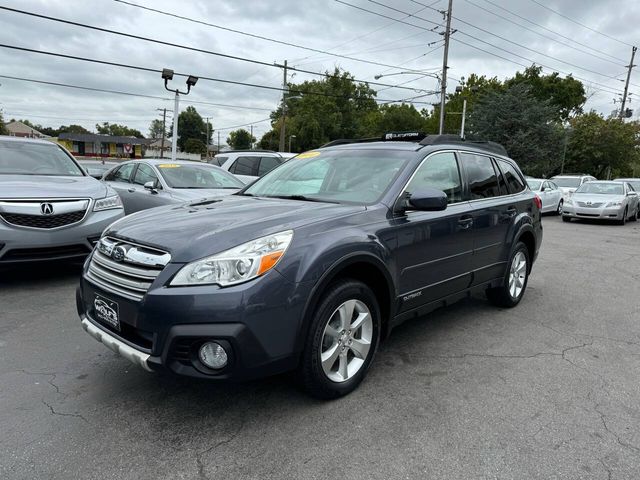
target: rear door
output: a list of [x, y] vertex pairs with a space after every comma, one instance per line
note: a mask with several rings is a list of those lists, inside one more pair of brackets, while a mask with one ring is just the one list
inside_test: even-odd
[[104, 181], [110, 185], [119, 195], [124, 205], [125, 214], [132, 213], [131, 194], [135, 192], [135, 190], [131, 182], [132, 177], [136, 167], [136, 163], [125, 163], [110, 172], [105, 178]]
[[461, 152], [461, 160], [467, 181], [470, 204], [473, 220], [473, 285], [478, 285], [495, 278], [502, 277], [507, 259], [508, 239], [518, 213], [518, 206], [509, 194], [506, 177], [503, 177], [493, 159], [488, 155], [473, 153]]
[[395, 253], [401, 306], [399, 311], [404, 312], [467, 288], [470, 284], [473, 247], [472, 218], [469, 214], [469, 204], [463, 198], [464, 191], [459, 166], [454, 152], [437, 152], [427, 157], [416, 170], [404, 191], [409, 193], [428, 187], [444, 191], [448, 198], [448, 206], [444, 211], [430, 212], [409, 210], [392, 221], [397, 234], [397, 246]]

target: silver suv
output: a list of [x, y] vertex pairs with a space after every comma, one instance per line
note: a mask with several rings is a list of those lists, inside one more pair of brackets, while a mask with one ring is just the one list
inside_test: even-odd
[[121, 200], [113, 189], [88, 175], [65, 149], [50, 141], [0, 136], [0, 266], [31, 261], [82, 258], [89, 253], [105, 228], [116, 220], [124, 216]]

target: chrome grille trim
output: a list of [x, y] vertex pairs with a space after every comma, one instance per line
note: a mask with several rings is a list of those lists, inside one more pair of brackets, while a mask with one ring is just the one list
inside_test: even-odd
[[171, 258], [169, 254], [158, 249], [111, 237], [102, 237], [98, 243], [92, 255], [85, 277], [88, 281], [105, 290], [136, 301], [140, 301]]

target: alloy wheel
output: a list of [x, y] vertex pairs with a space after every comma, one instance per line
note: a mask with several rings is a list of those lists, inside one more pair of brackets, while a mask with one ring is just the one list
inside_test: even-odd
[[370, 351], [373, 338], [373, 321], [371, 313], [366, 304], [360, 300], [350, 299], [341, 304], [333, 313], [329, 319], [323, 333], [320, 356], [322, 368], [326, 376], [333, 382], [345, 382], [357, 374], [364, 364]]
[[509, 293], [512, 298], [515, 299], [519, 298], [524, 288], [527, 272], [527, 262], [526, 257], [523, 252], [519, 251], [514, 256], [510, 267], [509, 278]]

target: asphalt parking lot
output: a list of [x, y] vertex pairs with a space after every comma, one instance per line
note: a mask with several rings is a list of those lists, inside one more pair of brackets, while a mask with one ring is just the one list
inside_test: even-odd
[[113, 354], [83, 332], [76, 316], [74, 294], [80, 267], [34, 268], [0, 273], [0, 479], [112, 479], [203, 478], [228, 479], [336, 478], [357, 479], [421, 478], [444, 479], [639, 479], [640, 475], [640, 224], [631, 222], [625, 226], [561, 222], [557, 217], [544, 217], [544, 243], [522, 304], [512, 311], [493, 308], [479, 296], [401, 326], [382, 347], [367, 380], [352, 395], [334, 402], [315, 401], [299, 391], [286, 376], [244, 384], [218, 385], [149, 374]]

